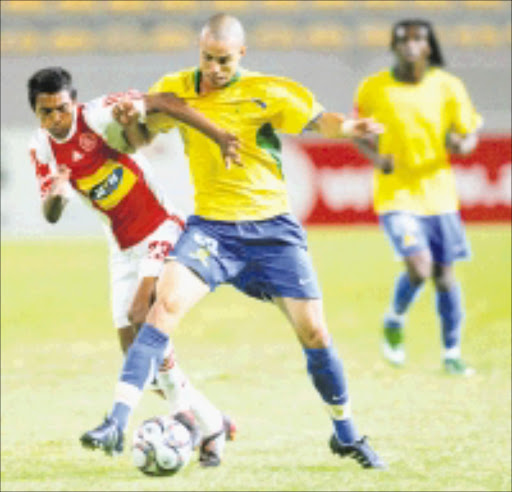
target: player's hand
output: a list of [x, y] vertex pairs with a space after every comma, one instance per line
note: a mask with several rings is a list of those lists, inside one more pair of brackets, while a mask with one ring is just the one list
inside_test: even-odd
[[54, 196], [65, 196], [65, 188], [70, 179], [71, 173], [70, 169], [66, 166], [60, 165], [58, 168], [57, 174], [54, 176], [51, 187], [50, 194]]
[[232, 164], [234, 164], [240, 167], [243, 167], [240, 157], [239, 153], [240, 143], [238, 137], [230, 133], [226, 132], [222, 132], [217, 139], [217, 142], [221, 149], [222, 154], [225, 162], [226, 169], [230, 169]]
[[375, 167], [381, 170], [383, 174], [389, 174], [393, 172], [394, 168], [394, 156], [391, 154], [383, 154], [385, 155], [380, 155], [378, 160], [375, 164]]
[[344, 136], [352, 138], [364, 138], [366, 137], [380, 134], [384, 132], [384, 126], [376, 121], [372, 118], [346, 118], [342, 124], [342, 132]]
[[446, 139], [446, 145], [447, 149], [450, 153], [457, 154], [462, 154], [462, 145], [464, 138], [459, 134], [452, 132], [448, 132]]
[[113, 117], [117, 122], [123, 126], [129, 126], [137, 122], [140, 116], [133, 103], [131, 100], [126, 99], [120, 101], [116, 103], [112, 110]]

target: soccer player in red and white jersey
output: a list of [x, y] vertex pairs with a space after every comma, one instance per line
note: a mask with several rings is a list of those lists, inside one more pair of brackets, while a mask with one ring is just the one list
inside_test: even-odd
[[[164, 112], [204, 133], [218, 143], [227, 163], [238, 160], [237, 139], [212, 123], [205, 117], [171, 94], [151, 96], [132, 91], [101, 97], [85, 104], [78, 104], [70, 73], [60, 67], [51, 67], [37, 71], [28, 82], [29, 102], [42, 126], [35, 132], [30, 144], [30, 156], [38, 180], [45, 219], [53, 223], [58, 221], [70, 197], [77, 194], [96, 210], [104, 220], [110, 249], [111, 300], [114, 322], [123, 352], [128, 352], [136, 333], [137, 325], [143, 322], [152, 300], [155, 284], [163, 265], [164, 259], [175, 244], [184, 227], [183, 217], [158, 189], [147, 162], [141, 154], [128, 154], [117, 149], [127, 145], [122, 137], [123, 128], [113, 119], [112, 108], [121, 100], [128, 100], [142, 113], [158, 110]], [[210, 455], [206, 445], [214, 439], [218, 441], [233, 437], [234, 425], [207, 399], [190, 384], [174, 359], [172, 347], [169, 345], [163, 364], [155, 373], [158, 386], [169, 401], [172, 413], [177, 415], [189, 426], [196, 420], [203, 439], [200, 454], [200, 462], [205, 466], [216, 465], [215, 457]], [[125, 388], [119, 388], [119, 398], [131, 405], [140, 396]]]

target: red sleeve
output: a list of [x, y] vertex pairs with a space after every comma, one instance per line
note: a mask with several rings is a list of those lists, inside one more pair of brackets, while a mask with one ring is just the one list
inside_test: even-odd
[[39, 161], [37, 157], [36, 149], [32, 148], [30, 150], [30, 158], [34, 168], [40, 192], [40, 195], [43, 200], [48, 194], [54, 179], [49, 164]]

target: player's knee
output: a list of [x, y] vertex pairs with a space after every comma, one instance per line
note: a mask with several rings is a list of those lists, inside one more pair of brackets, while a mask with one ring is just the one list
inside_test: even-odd
[[330, 336], [323, 323], [312, 323], [307, 326], [307, 328], [301, 331], [301, 341], [303, 346], [307, 348], [319, 349], [328, 347], [330, 343]]
[[428, 278], [432, 277], [433, 273], [433, 267], [431, 259], [417, 259], [408, 263], [408, 271], [409, 277], [412, 283], [417, 284], [421, 284], [425, 282]]
[[433, 277], [436, 289], [442, 291], [447, 291], [451, 289], [456, 283], [455, 278], [451, 269], [447, 268], [442, 268], [440, 269], [435, 269], [434, 272], [434, 277]]
[[155, 308], [167, 317], [171, 317], [173, 318], [181, 316], [183, 310], [181, 301], [177, 297], [173, 295], [168, 295], [163, 297], [157, 298], [155, 304]]

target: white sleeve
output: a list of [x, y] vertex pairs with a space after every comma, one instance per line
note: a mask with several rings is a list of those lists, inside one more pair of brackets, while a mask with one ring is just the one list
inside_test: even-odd
[[112, 110], [117, 103], [124, 100], [130, 100], [139, 114], [139, 120], [141, 123], [145, 122], [146, 114], [146, 108], [142, 93], [134, 90], [131, 90], [126, 92], [107, 95], [93, 100], [84, 105], [84, 118], [88, 126], [96, 133], [101, 136], [109, 146], [122, 153], [131, 153], [133, 150], [126, 141], [123, 134], [123, 128], [113, 117]]
[[[49, 192], [54, 178], [57, 173], [57, 165], [47, 137], [42, 130], [38, 130], [31, 139], [29, 145], [29, 151], [31, 163], [34, 167], [34, 171], [38, 183], [41, 199], [45, 199]], [[65, 188], [64, 196], [68, 199], [75, 195], [69, 182]]]

